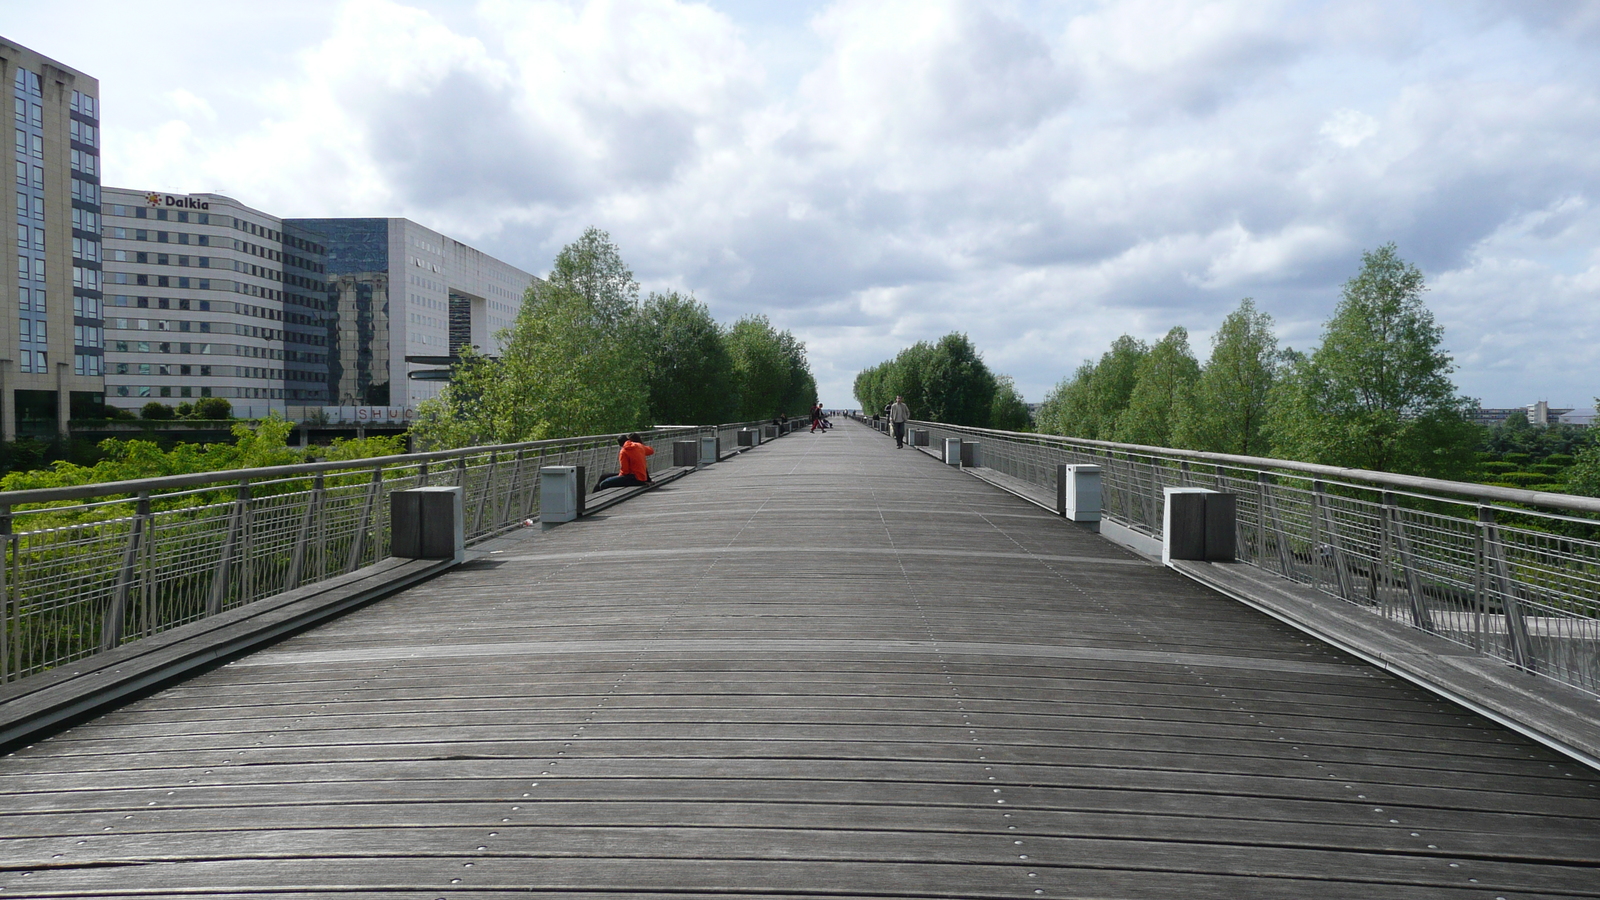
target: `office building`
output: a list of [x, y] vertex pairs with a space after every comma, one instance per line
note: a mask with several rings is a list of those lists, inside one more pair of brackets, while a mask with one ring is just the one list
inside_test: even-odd
[[103, 391], [99, 152], [99, 88], [96, 79], [0, 37], [0, 78], [12, 88], [13, 105], [15, 190], [7, 193], [14, 205], [4, 219], [17, 252], [0, 255], [0, 373], [0, 441], [20, 437], [65, 435], [71, 417], [99, 416]]
[[109, 187], [105, 190], [106, 403], [135, 410], [152, 401], [175, 405], [205, 397], [227, 398], [241, 417], [285, 413], [289, 405], [321, 405], [328, 401], [328, 322], [323, 247], [311, 237], [268, 214], [217, 194], [177, 195]]
[[325, 247], [330, 312], [328, 374], [331, 405], [410, 408], [440, 392], [443, 382], [421, 379], [467, 344], [490, 356], [498, 352], [494, 333], [510, 325], [534, 276], [403, 217], [344, 219], [286, 219], [285, 229], [299, 229]]

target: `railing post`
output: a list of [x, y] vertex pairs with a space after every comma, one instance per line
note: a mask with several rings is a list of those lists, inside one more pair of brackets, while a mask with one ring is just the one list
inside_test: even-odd
[[311, 542], [312, 522], [319, 522], [324, 490], [324, 476], [319, 473], [314, 476], [312, 490], [307, 498], [294, 551], [282, 590], [287, 591], [293, 590], [300, 585], [306, 555]]
[[137, 497], [135, 515], [124, 550], [111, 603], [106, 611], [102, 626], [100, 650], [104, 651], [119, 646], [125, 635], [125, 625], [130, 596], [141, 553], [146, 525], [150, 514], [149, 492], [141, 492]]
[[10, 504], [0, 504], [0, 685], [10, 681], [12, 666], [11, 635], [15, 630], [11, 624], [13, 605], [11, 601], [11, 565], [15, 554], [12, 513]]
[[375, 508], [382, 481], [382, 466], [375, 466], [364, 500], [361, 516], [354, 534], [350, 553], [344, 570], [345, 574], [355, 571], [364, 555], [367, 533], [372, 526]]
[[1411, 551], [1410, 542], [1398, 504], [1392, 492], [1385, 492], [1383, 496], [1389, 535], [1397, 553], [1405, 578], [1413, 623], [1417, 628], [1428, 631], [1434, 630], [1430, 612], [1426, 606], [1420, 578], [1415, 565], [1415, 558]]
[[488, 459], [488, 472], [484, 492], [477, 506], [473, 521], [473, 526], [469, 533], [475, 535], [482, 533], [485, 514], [491, 512], [493, 508], [498, 466], [498, 454], [494, 451], [490, 451]]
[[1503, 543], [1500, 536], [1495, 509], [1481, 505], [1478, 509], [1478, 519], [1483, 538], [1483, 555], [1488, 568], [1487, 575], [1498, 583], [1498, 591], [1507, 630], [1508, 647], [1514, 664], [1529, 671], [1535, 671], [1535, 661], [1527, 628], [1514, 582], [1510, 574]]
[[238, 485], [236, 497], [230, 512], [228, 533], [225, 539], [213, 577], [206, 605], [206, 615], [211, 616], [221, 612], [224, 604], [228, 576], [233, 555], [241, 538], [244, 515], [250, 499], [250, 484], [248, 480], [242, 480]]
[[[1326, 498], [1325, 485], [1321, 480], [1313, 481], [1313, 521], [1319, 530], [1325, 525], [1327, 534], [1327, 544], [1331, 564], [1334, 570], [1336, 589], [1341, 600], [1350, 601], [1354, 599], [1354, 593], [1350, 583], [1348, 569], [1339, 536], [1337, 524]], [[1313, 547], [1320, 553], [1320, 548]]]

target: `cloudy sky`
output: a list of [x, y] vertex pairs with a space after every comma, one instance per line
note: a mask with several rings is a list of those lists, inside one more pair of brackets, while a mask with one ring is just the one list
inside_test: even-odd
[[1128, 0], [1089, 2], [571, 0], [276, 0], [270, 3], [79, 0], [68, 17], [55, 4], [0, 0], [0, 33], [101, 79], [106, 184], [176, 192], [214, 191], [280, 216], [407, 216], [537, 273], [590, 223], [608, 230], [646, 288], [692, 290], [722, 322], [760, 311], [805, 339], [828, 405], [850, 405], [853, 374], [915, 341], [961, 330], [1033, 400], [1123, 332], [1149, 340], [1183, 324], [1203, 360], [1213, 328], [1247, 295], [1275, 317], [1284, 343], [1309, 350], [1364, 251], [1391, 241], [1425, 272], [1462, 391], [1490, 405], [1591, 405], [1600, 374], [1600, 0]]

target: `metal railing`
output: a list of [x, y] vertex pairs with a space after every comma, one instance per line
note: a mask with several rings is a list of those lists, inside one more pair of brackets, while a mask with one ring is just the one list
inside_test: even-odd
[[[554, 465], [585, 465], [588, 479], [617, 467], [617, 434], [571, 438], [366, 459], [202, 473], [120, 482], [0, 493], [0, 540], [5, 544], [0, 574], [0, 685], [237, 607], [374, 564], [390, 555], [389, 493], [424, 486], [462, 486], [467, 544], [490, 538], [539, 515], [539, 467]], [[730, 425], [661, 427], [644, 436], [658, 453], [650, 459], [655, 469], [671, 465], [671, 441], [734, 432], [751, 422]]]
[[1160, 538], [1165, 487], [1204, 487], [1237, 495], [1238, 560], [1310, 587], [1326, 595], [1592, 693], [1600, 693], [1600, 498], [1579, 497], [1277, 460], [916, 422], [909, 427], [926, 428], [935, 447], [948, 437], [980, 442], [983, 467], [1055, 494], [1057, 465], [1090, 463], [1102, 466], [1103, 516], [1126, 527]]

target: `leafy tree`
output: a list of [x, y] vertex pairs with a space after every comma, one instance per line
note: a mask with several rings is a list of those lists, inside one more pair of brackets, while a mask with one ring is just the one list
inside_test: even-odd
[[790, 361], [769, 320], [763, 315], [752, 315], [740, 319], [726, 332], [727, 347], [732, 360], [735, 388], [739, 398], [739, 418], [743, 420], [765, 419], [777, 415], [789, 389], [791, 376]]
[[557, 255], [550, 280], [532, 284], [512, 325], [502, 335], [504, 352], [496, 361], [464, 352], [443, 395], [420, 405], [413, 432], [430, 447], [470, 446], [632, 430], [645, 424], [648, 400], [636, 321], [638, 286], [604, 231], [592, 228]]
[[996, 387], [990, 414], [990, 427], [1010, 431], [1031, 431], [1033, 427], [1033, 420], [1025, 402], [1011, 377], [1006, 375], [996, 375]]
[[639, 285], [605, 230], [590, 226], [577, 240], [563, 248], [555, 258], [547, 284], [556, 291], [570, 291], [580, 296], [599, 321], [620, 325], [628, 320], [639, 306]]
[[1145, 355], [1138, 368], [1135, 384], [1129, 395], [1127, 408], [1117, 420], [1116, 437], [1121, 442], [1166, 447], [1173, 446], [1173, 430], [1181, 411], [1188, 405], [1193, 387], [1199, 379], [1200, 369], [1189, 347], [1187, 330], [1180, 326], [1174, 328]]
[[1459, 477], [1471, 469], [1476, 430], [1463, 416], [1470, 401], [1458, 396], [1449, 376], [1455, 366], [1440, 348], [1443, 332], [1423, 303], [1424, 279], [1419, 269], [1399, 258], [1393, 243], [1363, 254], [1363, 270], [1345, 284], [1340, 303], [1324, 328], [1322, 345], [1308, 357], [1296, 359], [1274, 395], [1268, 430], [1277, 454], [1294, 459], [1375, 470], [1443, 477]]
[[738, 400], [733, 387], [733, 363], [721, 331], [706, 306], [690, 296], [671, 292], [650, 294], [639, 313], [651, 421], [657, 424], [702, 424], [734, 421], [738, 413]]
[[1150, 350], [1144, 343], [1124, 334], [1116, 340], [1109, 351], [1097, 362], [1084, 362], [1071, 377], [1058, 384], [1048, 397], [1041, 411], [1039, 427], [1045, 432], [1091, 439], [1113, 440], [1117, 433], [1118, 421], [1126, 410], [1138, 377], [1139, 368]]
[[988, 425], [996, 388], [994, 377], [966, 335], [961, 333], [952, 333], [944, 336], [935, 344], [923, 376], [926, 410], [917, 415], [931, 420], [956, 425], [983, 427]]
[[807, 415], [817, 401], [816, 383], [810, 369], [804, 343], [795, 338], [791, 332], [785, 330], [777, 333], [777, 341], [780, 352], [787, 366], [788, 374], [784, 391], [780, 399], [779, 411], [791, 415]]
[[1213, 350], [1196, 383], [1192, 397], [1174, 431], [1176, 446], [1213, 452], [1260, 456], [1271, 452], [1263, 431], [1269, 408], [1269, 398], [1278, 376], [1280, 357], [1271, 316], [1257, 310], [1248, 297], [1225, 320], [1213, 338]]

